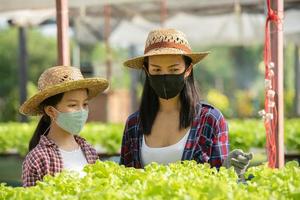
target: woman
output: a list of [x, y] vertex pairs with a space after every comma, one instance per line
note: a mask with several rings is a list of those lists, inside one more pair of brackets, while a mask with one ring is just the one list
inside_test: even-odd
[[108, 83], [106, 79], [94, 78], [84, 79], [79, 69], [74, 67], [62, 66], [58, 66], [47, 69], [40, 77], [38, 83], [39, 92], [24, 103], [20, 108], [20, 112], [25, 115], [41, 115], [41, 118], [34, 133], [29, 145], [29, 152], [23, 163], [22, 178], [24, 187], [33, 186], [47, 174], [53, 175], [64, 170], [76, 171], [80, 173], [85, 165], [94, 163], [98, 158], [96, 151], [82, 138], [78, 136], [84, 125], [88, 117], [88, 100], [94, 97], [108, 87]]
[[138, 69], [143, 69], [146, 74], [146, 80], [144, 86], [140, 107], [138, 111], [130, 116], [127, 120], [122, 143], [120, 164], [130, 167], [141, 168], [152, 162], [156, 162], [162, 164], [166, 164], [182, 160], [194, 160], [200, 163], [208, 162], [213, 167], [218, 168], [223, 165], [227, 167], [233, 165], [239, 174], [244, 172], [252, 156], [251, 154], [246, 154], [240, 150], [235, 150], [229, 153], [228, 132], [228, 128], [225, 119], [219, 110], [208, 104], [204, 103], [200, 103], [198, 94], [194, 83], [193, 72], [193, 66], [207, 56], [209, 52], [192, 52], [190, 46], [183, 33], [174, 29], [158, 29], [150, 32], [147, 39], [143, 56], [131, 59], [124, 63], [125, 66]]

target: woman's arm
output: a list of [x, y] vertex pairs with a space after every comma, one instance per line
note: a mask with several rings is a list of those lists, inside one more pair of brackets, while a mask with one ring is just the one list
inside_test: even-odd
[[215, 123], [214, 123], [212, 131], [213, 131], [212, 143], [211, 150], [211, 155], [209, 161], [210, 165], [213, 167], [220, 168], [222, 165], [223, 161], [227, 158], [229, 151], [229, 143], [228, 130], [228, 126], [226, 121], [221, 112], [219, 118], [217, 118]]
[[127, 119], [123, 135], [122, 142], [121, 151], [120, 160], [120, 164], [122, 165], [126, 165], [124, 166], [129, 167], [133, 166], [132, 161], [133, 163], [133, 157], [131, 148], [131, 144], [129, 136], [130, 134], [129, 130], [130, 118]]

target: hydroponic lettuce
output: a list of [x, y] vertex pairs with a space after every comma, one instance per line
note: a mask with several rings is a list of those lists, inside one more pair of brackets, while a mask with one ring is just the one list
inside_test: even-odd
[[93, 144], [96, 148], [96, 150], [99, 146], [104, 148], [102, 153], [116, 153], [120, 152], [122, 138], [124, 126], [123, 125], [117, 124], [110, 124], [92, 123], [88, 123], [84, 128], [82, 132], [81, 131], [81, 136], [85, 138], [89, 143]]
[[[265, 148], [265, 132], [262, 120], [228, 120], [229, 130], [230, 148], [233, 149], [239, 148], [249, 152], [250, 147]], [[124, 125], [120, 124], [87, 123], [80, 135], [86, 139], [86, 140], [102, 152], [109, 153], [118, 153], [120, 149]], [[36, 123], [23, 124], [19, 123], [2, 123], [0, 126], [0, 153], [16, 152], [22, 155], [26, 155], [28, 148], [28, 144], [31, 137], [36, 126]], [[288, 150], [300, 150], [300, 119], [290, 119], [285, 121], [285, 145]]]
[[[244, 120], [228, 120], [229, 128], [229, 133], [230, 149], [234, 149], [238, 148], [247, 151], [249, 151], [251, 147], [261, 148], [265, 148], [266, 140], [266, 135], [263, 121], [254, 119], [248, 119]], [[300, 151], [300, 119], [287, 119], [284, 123], [284, 130], [285, 146], [286, 150], [293, 151]]]
[[134, 199], [138, 200], [145, 199], [199, 199], [208, 200], [215, 199], [242, 200], [249, 199], [253, 200], [276, 199], [300, 199], [300, 169], [297, 162], [291, 162], [287, 164], [285, 168], [279, 170], [275, 169], [270, 169], [265, 166], [250, 168], [246, 175], [252, 173], [255, 177], [246, 184], [237, 183], [237, 177], [233, 169], [229, 169], [221, 168], [219, 172], [214, 168], [210, 168], [209, 164], [197, 164], [192, 161], [186, 161], [181, 164], [177, 163], [166, 166], [154, 164], [147, 166], [144, 170], [124, 167], [112, 162], [102, 162], [98, 161], [95, 165], [90, 165], [85, 168], [86, 176], [81, 178], [76, 174], [65, 172], [56, 175], [56, 177], [46, 176], [43, 182], [38, 182], [37, 186], [29, 188], [16, 188], [8, 187], [3, 184], [0, 187], [0, 199], [23, 200], [45, 199], [66, 200], [122, 199]]
[[[0, 124], [0, 153], [18, 153], [23, 156], [28, 153], [28, 145], [31, 138], [36, 127], [36, 123], [20, 123], [13, 122], [9, 123], [4, 123]], [[80, 134], [91, 144], [97, 148], [101, 147], [101, 151], [105, 151], [105, 153], [118, 153], [121, 146], [122, 135], [123, 131], [123, 125], [117, 124], [87, 123]]]

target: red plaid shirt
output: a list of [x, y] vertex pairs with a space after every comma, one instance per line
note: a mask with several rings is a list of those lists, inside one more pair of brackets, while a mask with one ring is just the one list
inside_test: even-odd
[[[48, 174], [53, 175], [63, 170], [63, 163], [61, 155], [57, 145], [52, 141], [45, 136], [41, 136], [39, 143], [32, 151], [30, 151], [23, 162], [22, 173], [23, 186], [26, 187], [30, 186], [34, 186], [38, 180], [42, 180], [44, 176]], [[93, 165], [98, 158], [97, 151], [82, 138], [78, 136], [74, 136], [76, 141], [79, 145], [84, 153], [88, 163]]]
[[[228, 135], [228, 127], [224, 117], [223, 116], [220, 111], [207, 104], [199, 103], [196, 109], [196, 114], [193, 120], [190, 131], [181, 160], [194, 160], [198, 163], [208, 162], [213, 167], [219, 168], [222, 164], [224, 160], [228, 155], [229, 150]], [[141, 153], [142, 137], [143, 133], [141, 129], [139, 117], [139, 113], [137, 112], [128, 117], [124, 133], [122, 143], [120, 164], [122, 164], [128, 167], [143, 168], [143, 164], [141, 160]]]

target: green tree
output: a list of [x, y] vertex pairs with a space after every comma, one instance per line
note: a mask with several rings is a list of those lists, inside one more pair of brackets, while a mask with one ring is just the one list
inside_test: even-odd
[[[0, 121], [12, 121], [18, 119], [19, 95], [18, 80], [19, 82], [18, 73], [18, 28], [9, 28], [0, 30], [0, 77], [1, 81], [0, 88], [0, 112], [2, 113], [0, 116]], [[28, 78], [31, 83], [37, 84], [38, 78], [43, 71], [47, 68], [52, 66], [56, 64], [56, 38], [47, 37], [43, 36], [37, 29], [32, 28], [27, 30], [27, 40], [28, 62]]]

